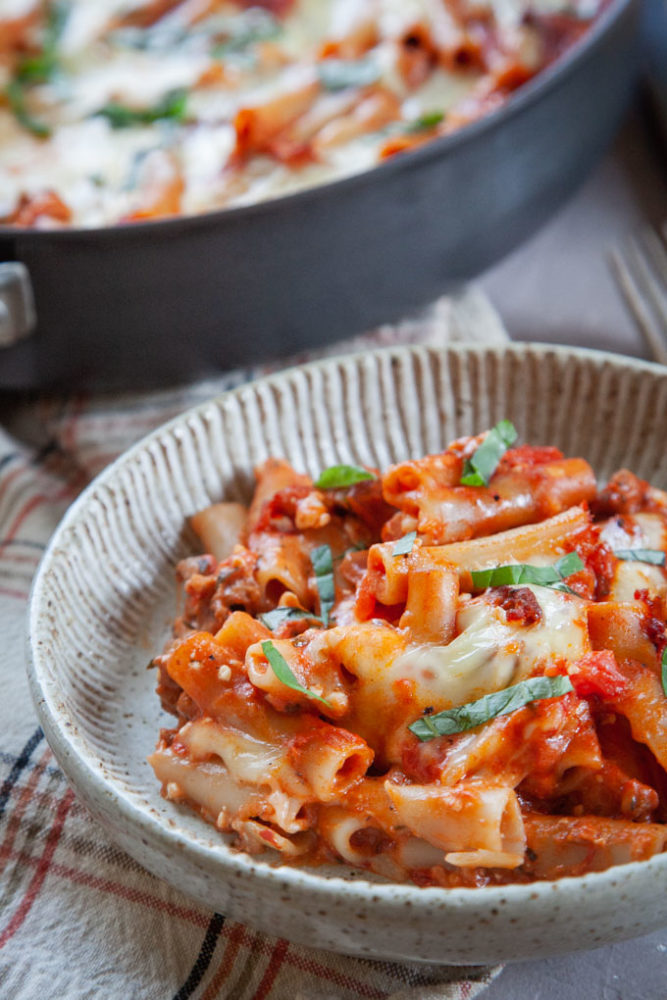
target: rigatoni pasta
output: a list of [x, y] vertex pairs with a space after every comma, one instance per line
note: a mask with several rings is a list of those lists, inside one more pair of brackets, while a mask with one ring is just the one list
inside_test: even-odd
[[335, 860], [416, 885], [469, 886], [576, 875], [660, 853], [667, 845], [667, 575], [667, 496], [624, 469], [600, 489], [588, 463], [550, 448], [517, 443], [514, 428], [505, 420], [490, 431], [453, 442], [443, 453], [400, 463], [383, 472], [343, 465], [324, 470], [316, 481], [273, 458], [257, 471], [257, 489], [246, 512], [236, 504], [217, 504], [194, 516], [191, 522], [213, 554], [191, 557], [178, 565], [186, 599], [169, 646], [156, 660], [162, 705], [178, 719], [174, 728], [164, 730], [150, 761], [167, 799], [197, 811], [248, 852], [268, 851], [281, 862], [312, 865]]

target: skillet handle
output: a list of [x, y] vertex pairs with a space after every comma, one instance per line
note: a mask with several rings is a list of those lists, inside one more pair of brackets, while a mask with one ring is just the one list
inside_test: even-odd
[[7, 348], [32, 334], [36, 326], [37, 320], [33, 292], [28, 270], [23, 263], [15, 262], [0, 263], [0, 350]]

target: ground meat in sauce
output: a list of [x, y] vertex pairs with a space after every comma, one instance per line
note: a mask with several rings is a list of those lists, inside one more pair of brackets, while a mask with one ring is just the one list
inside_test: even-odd
[[233, 554], [218, 565], [212, 556], [195, 557], [184, 560], [177, 566], [177, 574], [184, 582], [185, 604], [183, 614], [175, 624], [174, 633], [177, 637], [195, 629], [216, 633], [232, 611], [242, 609], [253, 615], [260, 611], [262, 606], [261, 591], [256, 579], [257, 555], [244, 547], [238, 545]]
[[667, 636], [665, 630], [665, 625], [662, 600], [658, 597], [651, 596], [647, 589], [637, 589], [634, 594], [634, 598], [643, 602], [646, 606], [646, 612], [641, 621], [641, 629], [659, 654], [667, 645]]
[[595, 516], [608, 517], [617, 514], [633, 514], [646, 508], [649, 484], [628, 470], [622, 469], [614, 474], [605, 488], [600, 491], [591, 508]]

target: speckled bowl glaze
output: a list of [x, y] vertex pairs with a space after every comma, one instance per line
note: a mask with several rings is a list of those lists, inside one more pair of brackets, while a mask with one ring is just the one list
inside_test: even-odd
[[600, 353], [530, 346], [498, 348], [399, 349], [335, 359], [285, 372], [226, 394], [183, 415], [135, 446], [96, 480], [70, 509], [47, 551], [34, 584], [29, 617], [29, 674], [37, 709], [48, 740], [75, 789], [109, 834], [144, 866], [207, 905], [265, 931], [306, 944], [362, 956], [466, 964], [544, 955], [589, 947], [646, 932], [667, 922], [667, 855], [583, 877], [519, 886], [448, 890], [389, 884], [343, 868], [294, 869], [232, 851], [218, 831], [161, 797], [146, 758], [165, 722], [146, 663], [165, 641], [178, 601], [173, 571], [176, 562], [195, 547], [185, 521], [191, 513], [215, 500], [249, 498], [255, 465], [269, 455], [282, 455], [310, 474], [338, 461], [380, 465], [441, 449], [451, 438], [479, 431], [505, 416], [513, 421], [524, 441], [556, 444], [569, 454], [586, 456], [602, 479], [623, 464], [667, 488], [667, 369]]

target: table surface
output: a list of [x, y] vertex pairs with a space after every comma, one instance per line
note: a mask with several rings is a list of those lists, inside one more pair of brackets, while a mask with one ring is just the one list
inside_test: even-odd
[[[564, 209], [528, 243], [485, 275], [480, 283], [498, 309], [513, 339], [573, 344], [649, 358], [649, 353], [613, 282], [608, 256], [635, 228], [667, 220], [667, 155], [664, 159], [645, 116], [639, 107], [628, 119], [610, 153]], [[653, 1000], [667, 998], [667, 928], [653, 935], [590, 952], [508, 965], [483, 995], [483, 1000]]]
[[644, 225], [657, 225], [667, 219], [667, 150], [661, 149], [644, 109], [639, 107], [627, 119], [610, 153], [569, 202], [545, 228], [484, 276], [481, 285], [499, 310], [513, 339], [573, 344], [649, 358], [643, 338], [636, 329], [615, 286], [609, 264], [609, 252], [622, 245], [630, 233]]

